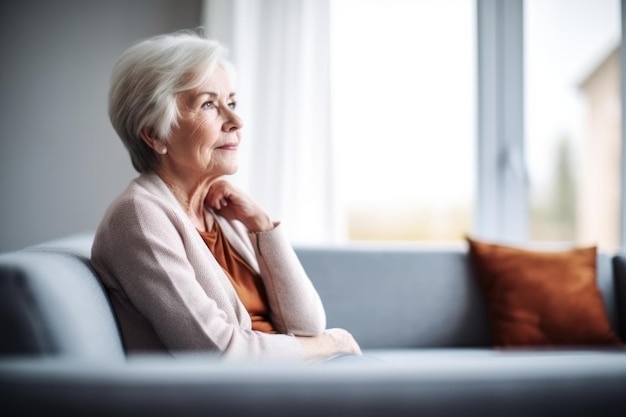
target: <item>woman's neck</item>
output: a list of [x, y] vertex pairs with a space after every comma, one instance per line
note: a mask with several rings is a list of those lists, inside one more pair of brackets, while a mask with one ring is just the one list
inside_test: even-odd
[[205, 215], [204, 201], [214, 178], [191, 179], [187, 177], [183, 178], [163, 172], [157, 171], [157, 175], [164, 181], [194, 225], [197, 229], [204, 232], [212, 230], [214, 221], [213, 216]]

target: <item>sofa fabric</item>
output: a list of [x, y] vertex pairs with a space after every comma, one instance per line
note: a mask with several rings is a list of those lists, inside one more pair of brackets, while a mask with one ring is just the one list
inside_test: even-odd
[[[343, 327], [350, 330], [363, 349], [491, 347], [491, 342], [486, 304], [469, 260], [467, 248], [463, 245], [433, 249], [407, 245], [383, 246], [365, 244], [333, 247], [297, 246], [296, 253], [320, 295], [326, 310], [328, 327]], [[105, 293], [88, 260], [94, 234], [84, 233], [39, 244], [15, 252], [0, 255], [0, 281], [2, 301], [0, 323], [4, 332], [16, 332], [14, 337], [0, 340], [0, 351], [16, 352], [22, 349], [35, 353], [64, 353], [81, 356], [108, 355], [123, 357], [123, 351], [115, 318]], [[626, 321], [624, 309], [619, 309], [616, 297], [625, 291], [626, 273], [626, 257], [599, 253], [597, 261], [597, 282], [612, 329], [623, 335]]]
[[88, 255], [92, 236], [78, 236], [74, 238], [33, 247], [13, 253], [0, 255], [0, 350], [1, 354], [64, 355], [82, 358], [113, 359], [124, 360], [124, 352], [115, 319], [105, 292], [90, 265]]
[[186, 416], [300, 416], [304, 417], [335, 416], [413, 416], [540, 417], [544, 416], [591, 417], [622, 417], [626, 408], [626, 358], [622, 353], [574, 352], [528, 352], [506, 353], [462, 348], [389, 351], [380, 352], [381, 357], [397, 358], [390, 363], [348, 362], [307, 367], [267, 363], [224, 364], [199, 356], [166, 361], [153, 357], [131, 359], [127, 364], [85, 366], [67, 359], [57, 360], [0, 362], [0, 408], [20, 411], [19, 416], [52, 415], [75, 416]]
[[[400, 245], [393, 246], [355, 245], [346, 247], [321, 248], [317, 247], [301, 247], [297, 249], [298, 256], [321, 296], [326, 308], [329, 327], [344, 327], [349, 329], [364, 348], [492, 347], [486, 303], [475, 275], [465, 246], [446, 247], [434, 249]], [[618, 322], [611, 255], [600, 252], [597, 257], [597, 282], [611, 327], [615, 332], [618, 328]]]
[[[626, 352], [622, 349], [495, 349], [491, 346], [485, 303], [471, 268], [465, 247], [438, 247], [357, 245], [340, 247], [299, 247], [295, 250], [325, 305], [329, 327], [348, 328], [363, 347], [364, 357], [347, 357], [315, 365], [278, 363], [228, 362], [210, 354], [194, 353], [173, 356], [160, 354], [125, 355], [114, 315], [105, 292], [88, 261], [93, 235], [88, 233], [44, 243], [0, 256], [0, 410], [15, 410], [22, 416], [58, 415], [71, 416], [204, 416], [208, 414], [236, 416], [336, 416], [354, 415], [435, 416], [626, 416]], [[624, 335], [626, 287], [626, 257], [598, 254], [597, 281], [612, 328]]]
[[488, 347], [490, 340], [486, 311], [480, 290], [472, 275], [468, 260], [462, 248], [444, 248], [436, 250], [396, 247], [352, 246], [331, 248], [298, 248], [297, 252], [302, 264], [316, 287], [325, 305], [329, 327], [343, 327], [350, 330], [362, 348], [470, 347]]
[[622, 340], [626, 340], [626, 302], [623, 301], [626, 300], [626, 254], [620, 253], [613, 256], [614, 284], [615, 295], [612, 300], [615, 304], [615, 308], [614, 310], [617, 317], [616, 322], [619, 324], [617, 325], [618, 333]]

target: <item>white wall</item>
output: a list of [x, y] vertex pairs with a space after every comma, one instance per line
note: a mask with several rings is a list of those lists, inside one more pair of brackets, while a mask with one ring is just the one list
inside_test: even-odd
[[201, 0], [159, 0], [103, 1], [70, 0], [42, 1], [0, 2], [0, 252], [6, 251], [73, 233], [94, 230], [109, 203], [136, 174], [126, 151], [110, 125], [107, 114], [107, 96], [110, 73], [117, 58], [131, 44], [140, 39], [156, 34], [199, 25], [201, 20]]

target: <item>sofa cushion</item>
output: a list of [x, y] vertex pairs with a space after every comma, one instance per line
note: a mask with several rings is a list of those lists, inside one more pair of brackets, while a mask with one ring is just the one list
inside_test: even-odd
[[91, 244], [91, 235], [40, 245], [15, 252], [0, 255], [0, 347], [0, 355], [62, 355], [98, 359], [124, 359], [124, 353], [116, 322], [105, 292], [90, 265], [88, 255]]
[[329, 327], [342, 327], [350, 331], [363, 349], [380, 348], [452, 347], [490, 347], [490, 340], [487, 317], [479, 287], [472, 275], [465, 248], [461, 245], [452, 247], [425, 247], [413, 245], [352, 244], [344, 246], [328, 247], [297, 247], [296, 251], [307, 273], [318, 291], [325, 306]]
[[521, 248], [484, 242], [468, 238], [471, 258], [476, 269], [476, 275], [484, 292], [489, 311], [494, 345], [502, 347], [525, 346], [536, 346], [619, 345], [620, 341], [611, 328], [601, 294], [596, 283], [596, 272], [597, 252], [595, 247], [553, 251], [526, 250]]

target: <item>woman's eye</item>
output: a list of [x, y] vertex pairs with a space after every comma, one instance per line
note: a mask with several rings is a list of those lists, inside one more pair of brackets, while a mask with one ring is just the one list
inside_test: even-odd
[[203, 103], [201, 107], [203, 109], [210, 109], [214, 108], [214, 103], [212, 101], [208, 101], [208, 102]]
[[230, 109], [235, 110], [237, 106], [237, 102], [232, 102], [228, 103], [229, 108], [232, 108]]

